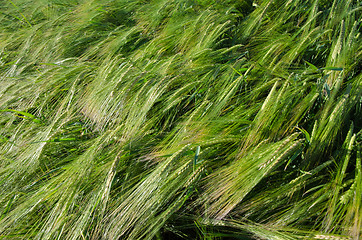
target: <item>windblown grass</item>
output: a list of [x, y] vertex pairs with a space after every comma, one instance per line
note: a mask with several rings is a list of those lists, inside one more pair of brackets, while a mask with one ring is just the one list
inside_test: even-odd
[[361, 27], [361, 4], [355, 0], [330, 1], [306, 0], [272, 1], [140, 0], [104, 1], [99, 0], [33, 1], [14, 0], [3, 2], [0, 8], [0, 167], [0, 239], [243, 239], [362, 239], [362, 188], [361, 149], [362, 132]]

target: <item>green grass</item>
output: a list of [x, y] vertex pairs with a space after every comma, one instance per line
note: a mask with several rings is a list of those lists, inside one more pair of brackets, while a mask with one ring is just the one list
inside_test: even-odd
[[195, 0], [102, 0], [32, 1], [14, 0], [2, 2], [0, 9], [0, 239], [279, 239], [362, 239], [362, 199], [361, 150], [362, 132], [361, 23], [362, 4], [354, 0], [227, 1]]

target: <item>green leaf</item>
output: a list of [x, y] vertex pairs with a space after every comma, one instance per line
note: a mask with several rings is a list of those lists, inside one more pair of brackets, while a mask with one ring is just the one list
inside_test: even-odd
[[314, 70], [317, 71], [319, 70], [316, 66], [312, 64], [307, 61], [305, 61], [309, 66], [310, 67]]
[[64, 142], [75, 141], [78, 139], [74, 138], [57, 138], [52, 141], [57, 142]]
[[297, 127], [297, 129], [301, 131], [304, 135], [308, 144], [310, 144], [311, 140], [310, 134], [304, 129], [303, 128]]
[[22, 115], [23, 116], [17, 116], [25, 119], [29, 119], [36, 123], [41, 123], [41, 120], [39, 119], [35, 116], [29, 113], [21, 111], [10, 109], [3, 109], [5, 110], [0, 110], [0, 112], [11, 112]]
[[197, 162], [200, 151], [200, 146], [197, 146], [195, 155], [194, 160], [193, 168], [195, 169]]
[[249, 69], [247, 68], [242, 68], [238, 70], [236, 69], [232, 66], [230, 66], [235, 72], [241, 76], [245, 76], [241, 73], [244, 72], [245, 72]]
[[323, 68], [319, 68], [322, 70], [327, 70], [338, 71], [342, 71], [343, 69], [344, 68], [332, 67], [325, 67]]

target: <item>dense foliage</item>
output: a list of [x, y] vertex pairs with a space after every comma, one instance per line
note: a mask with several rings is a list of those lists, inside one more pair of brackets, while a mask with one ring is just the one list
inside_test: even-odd
[[362, 56], [361, 27], [361, 2], [356, 0], [142, 0], [2, 0], [0, 7], [0, 239], [315, 239], [362, 239], [362, 170], [361, 166], [362, 116], [361, 60]]

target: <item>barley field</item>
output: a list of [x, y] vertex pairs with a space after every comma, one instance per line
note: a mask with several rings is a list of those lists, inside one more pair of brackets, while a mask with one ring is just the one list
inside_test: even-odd
[[0, 0], [0, 240], [27, 239], [50, 240], [147, 239], [151, 240], [172, 239], [254, 239], [279, 240], [310, 239], [355, 240], [362, 239], [362, 60], [361, 21], [362, 3], [357, 0], [79, 0]]

